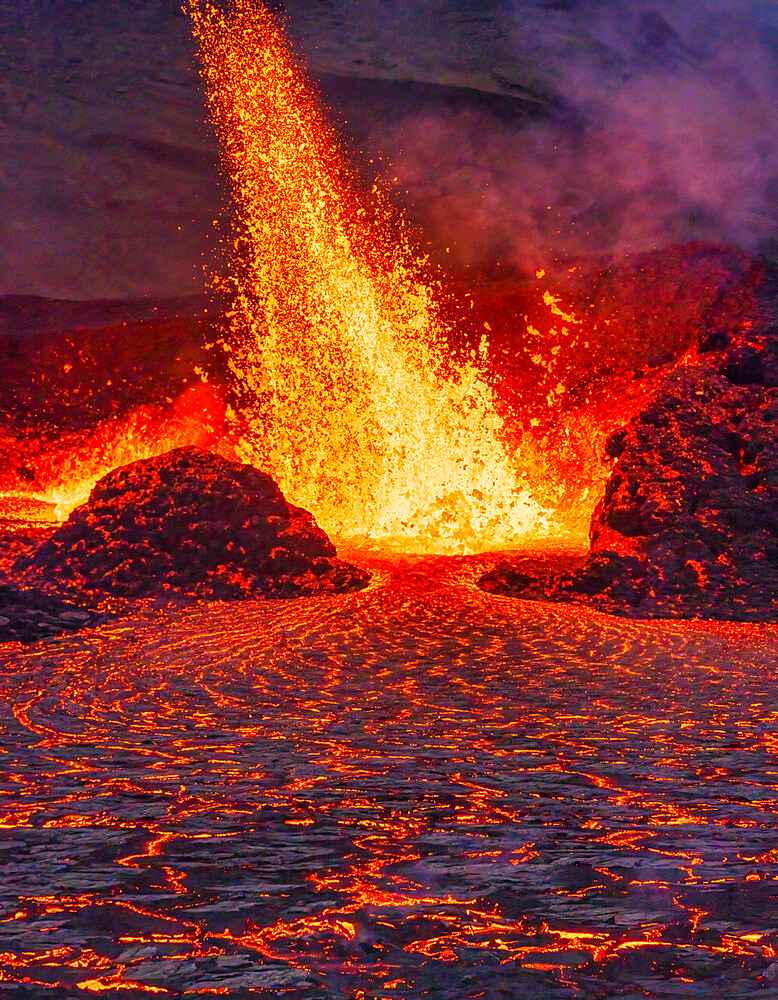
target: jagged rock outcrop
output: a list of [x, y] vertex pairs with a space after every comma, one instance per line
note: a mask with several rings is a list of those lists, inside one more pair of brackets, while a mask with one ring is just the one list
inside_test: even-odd
[[583, 602], [603, 610], [640, 617], [700, 617], [741, 620], [778, 620], [778, 321], [778, 281], [767, 269], [750, 318], [742, 317], [734, 330], [714, 325], [701, 333], [697, 363], [682, 366], [670, 375], [650, 404], [633, 420], [609, 439], [605, 449], [615, 464], [591, 523], [591, 554], [583, 567], [571, 573], [537, 578], [504, 564], [481, 580], [485, 589], [526, 597]]
[[620, 454], [592, 523], [592, 554], [585, 568], [556, 582], [556, 588], [592, 596], [604, 607], [647, 615], [694, 616], [741, 619], [778, 617], [778, 444], [775, 439], [775, 422], [778, 417], [778, 378], [773, 385], [735, 385], [723, 374], [700, 366], [677, 373], [651, 405], [609, 445]]
[[369, 574], [337, 559], [334, 546], [309, 512], [288, 503], [274, 481], [262, 472], [193, 447], [183, 447], [153, 459], [139, 461], [112, 471], [97, 482], [87, 502], [72, 512], [69, 519], [32, 557], [29, 573], [45, 582], [86, 594], [133, 597], [157, 594], [181, 594], [213, 599], [229, 599], [260, 596], [279, 597], [347, 591], [366, 586]]

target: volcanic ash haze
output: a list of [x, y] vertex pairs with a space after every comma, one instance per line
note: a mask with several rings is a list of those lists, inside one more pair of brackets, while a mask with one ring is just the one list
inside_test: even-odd
[[395, 5], [398, 17], [378, 16], [378, 4], [342, 1], [304, 17], [302, 4], [288, 3], [289, 14], [307, 27], [312, 65], [336, 70], [337, 54], [354, 42], [356, 60], [366, 74], [455, 84], [481, 93], [481, 102], [441, 98], [439, 103], [385, 118], [369, 131], [368, 145], [387, 154], [391, 176], [438, 252], [451, 248], [447, 259], [463, 265], [504, 260], [528, 271], [556, 256], [621, 255], [681, 241], [704, 239], [775, 255], [778, 224], [778, 6], [768, 2], [618, 3], [581, 0], [566, 2]]
[[[278, 7], [360, 162], [386, 155], [386, 176], [437, 256], [452, 264], [516, 262], [530, 273], [559, 254], [619, 254], [697, 237], [775, 253], [778, 176], [778, 10], [772, 2], [697, 0], [693, 3], [587, 0], [481, 3], [332, 0], [324, 5], [290, 0]], [[0, 10], [0, 64], [2, 68], [0, 166], [5, 177], [0, 203], [5, 224], [0, 253], [0, 292], [83, 298], [191, 293], [201, 282], [201, 259], [222, 201], [213, 140], [205, 131], [188, 21], [170, 0], [61, 0], [57, 3], [21, 0]]]

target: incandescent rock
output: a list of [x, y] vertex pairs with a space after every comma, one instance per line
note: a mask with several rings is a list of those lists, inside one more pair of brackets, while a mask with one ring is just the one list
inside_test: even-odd
[[736, 329], [703, 330], [697, 362], [676, 369], [643, 412], [609, 439], [605, 451], [615, 464], [590, 526], [591, 552], [585, 566], [571, 573], [528, 579], [507, 565], [499, 567], [481, 581], [486, 589], [517, 596], [582, 602], [603, 610], [640, 617], [699, 617], [744, 620], [778, 620], [778, 323], [778, 280], [768, 272], [751, 317], [744, 317]]
[[308, 512], [288, 504], [275, 482], [262, 472], [193, 447], [183, 447], [156, 458], [139, 461], [113, 471], [97, 482], [87, 502], [73, 512], [68, 520], [33, 556], [30, 569], [40, 577], [96, 595], [133, 596], [175, 593], [214, 599], [229, 599], [254, 596], [287, 597], [311, 593], [341, 592], [365, 587], [370, 575], [337, 559], [333, 545]]
[[778, 414], [778, 366], [775, 362], [776, 329], [749, 350], [748, 373], [732, 375], [742, 359], [741, 349], [676, 372], [645, 411], [632, 421], [615, 446], [619, 453], [604, 496], [594, 513], [591, 528], [592, 555], [584, 569], [556, 582], [559, 589], [597, 596], [601, 606], [647, 616], [734, 618], [740, 620], [778, 618], [778, 444], [774, 435]]

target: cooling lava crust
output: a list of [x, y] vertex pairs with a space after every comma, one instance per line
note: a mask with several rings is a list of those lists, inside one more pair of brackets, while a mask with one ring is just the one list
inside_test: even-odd
[[504, 562], [480, 581], [485, 590], [521, 597], [584, 603], [604, 611], [637, 617], [696, 617], [749, 621], [778, 621], [778, 274], [766, 263], [751, 272], [751, 303], [738, 315], [731, 302], [700, 331], [696, 363], [679, 366], [641, 413], [609, 438], [605, 449], [614, 464], [603, 498], [594, 513], [590, 528], [591, 552], [584, 567], [570, 573], [536, 577]]
[[87, 595], [129, 597], [177, 593], [207, 599], [234, 599], [260, 596], [283, 597], [354, 590], [367, 586], [369, 574], [337, 559], [334, 546], [309, 513], [288, 503], [274, 481], [265, 473], [193, 447], [182, 447], [159, 457], [120, 467], [98, 481], [86, 503], [73, 511], [66, 523], [35, 553], [30, 562], [30, 577], [41, 584]]

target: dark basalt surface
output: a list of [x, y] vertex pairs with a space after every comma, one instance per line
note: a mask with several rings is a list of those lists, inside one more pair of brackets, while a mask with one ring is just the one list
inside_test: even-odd
[[78, 631], [83, 628], [99, 624], [110, 617], [91, 608], [86, 608], [53, 597], [35, 588], [21, 588], [11, 584], [0, 583], [0, 643], [17, 641], [23, 643], [30, 643]]
[[511, 601], [472, 588], [471, 579], [492, 557], [475, 557], [368, 557], [376, 585], [332, 600], [231, 602], [180, 609], [174, 604], [36, 649], [0, 649], [1, 926], [0, 997], [33, 1000], [201, 1000], [583, 1000], [778, 1000], [778, 835], [776, 745], [778, 626], [631, 621], [551, 604]]
[[95, 607], [94, 600], [81, 601], [76, 594], [69, 600], [64, 600], [59, 596], [24, 582], [16, 567], [27, 562], [37, 549], [49, 539], [55, 529], [52, 524], [7, 522], [0, 521], [0, 644], [11, 642], [27, 644], [53, 639], [110, 621], [114, 617]]
[[97, 482], [89, 498], [30, 559], [31, 579], [46, 585], [90, 595], [139, 596], [177, 593], [211, 600], [261, 596], [290, 597], [304, 594], [341, 592], [365, 587], [370, 575], [337, 559], [334, 547], [311, 514], [288, 503], [271, 477], [255, 469], [190, 446], [114, 470]]
[[585, 565], [572, 573], [536, 575], [503, 563], [480, 581], [486, 590], [522, 597], [582, 602], [606, 611], [640, 617], [698, 617], [743, 620], [778, 620], [778, 443], [775, 432], [778, 415], [778, 316], [775, 272], [766, 266], [753, 269], [749, 279], [750, 305], [742, 287], [700, 331], [697, 362], [676, 368], [648, 406], [607, 442], [606, 451], [615, 465], [591, 524], [591, 553]]

